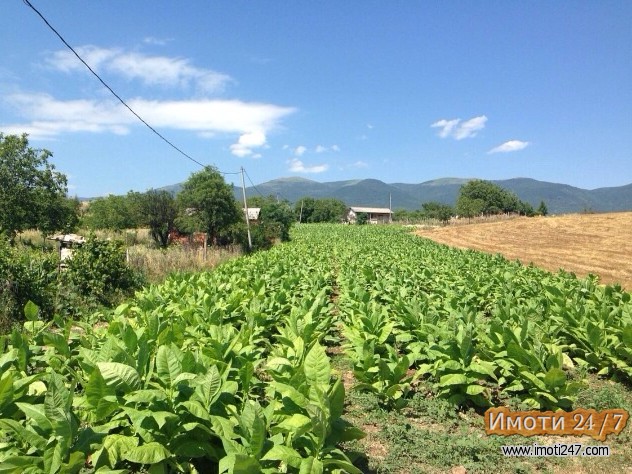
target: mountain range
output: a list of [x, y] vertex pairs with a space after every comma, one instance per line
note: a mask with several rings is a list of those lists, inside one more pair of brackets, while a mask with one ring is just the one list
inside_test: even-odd
[[[337, 198], [349, 205], [375, 207], [389, 207], [389, 197], [393, 209], [419, 209], [424, 202], [435, 201], [451, 205], [456, 203], [460, 187], [471, 179], [463, 178], [445, 178], [428, 181], [417, 184], [401, 183], [388, 183], [375, 179], [363, 179], [327, 182], [319, 182], [299, 177], [287, 177], [273, 180], [246, 188], [246, 196], [267, 195], [277, 196], [281, 199], [286, 199], [293, 203], [299, 201], [302, 197], [325, 198]], [[525, 178], [515, 178], [506, 180], [497, 180], [492, 182], [514, 193], [522, 200], [528, 202], [537, 208], [541, 201], [545, 202], [550, 213], [567, 213], [587, 211], [598, 212], [632, 210], [632, 184], [616, 187], [599, 188], [591, 190], [583, 189], [564, 184], [554, 183]], [[179, 191], [181, 183], [163, 188], [175, 193]], [[242, 187], [234, 187], [236, 199], [242, 200]]]

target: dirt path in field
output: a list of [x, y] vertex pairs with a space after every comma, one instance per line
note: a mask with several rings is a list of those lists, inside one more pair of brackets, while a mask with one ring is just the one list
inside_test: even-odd
[[630, 292], [632, 288], [632, 212], [599, 214], [578, 214], [550, 217], [518, 218], [506, 221], [457, 226], [452, 226], [418, 230], [416, 234], [451, 246], [474, 249], [492, 253], [500, 253], [510, 260], [518, 259], [525, 264], [533, 262], [536, 266], [555, 272], [562, 268], [583, 277], [590, 273], [599, 275], [601, 283], [619, 283]]

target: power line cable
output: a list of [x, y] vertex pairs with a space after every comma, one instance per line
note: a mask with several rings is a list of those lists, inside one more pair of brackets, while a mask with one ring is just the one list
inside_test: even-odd
[[244, 172], [249, 181], [252, 186], [261, 197], [265, 197], [254, 184], [250, 177], [245, 169], [244, 168]]
[[[245, 174], [248, 179], [248, 180], [252, 186], [256, 191], [258, 193], [263, 197], [265, 198], [265, 197], [254, 184], [252, 180], [245, 169], [244, 170]], [[282, 198], [286, 201], [290, 202], [290, 201], [287, 197], [282, 194], [277, 192], [277, 198], [280, 196]]]
[[[30, 2], [29, 0], [23, 0], [24, 3], [34, 11], [55, 34], [62, 42], [85, 66], [100, 82], [104, 87], [108, 89], [110, 93], [116, 97], [122, 105], [126, 107], [131, 113], [156, 135], [178, 152], [191, 161], [204, 168], [209, 165], [203, 164], [186, 153], [169, 140], [148, 123], [125, 102], [91, 67], [47, 20], [40, 11], [35, 8]], [[218, 172], [225, 175], [236, 175], [240, 172], [223, 172], [217, 169]]]

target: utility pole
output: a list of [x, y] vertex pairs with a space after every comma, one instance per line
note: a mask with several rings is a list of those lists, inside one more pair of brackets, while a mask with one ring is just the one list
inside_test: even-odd
[[389, 193], [389, 223], [392, 223], [392, 193]]
[[252, 250], [252, 245], [250, 229], [249, 220], [248, 210], [246, 196], [245, 188], [244, 173], [244, 168], [242, 167], [240, 168], [241, 174], [242, 190], [244, 205], [245, 218], [246, 222], [247, 230], [248, 242], [248, 246], [249, 250]]

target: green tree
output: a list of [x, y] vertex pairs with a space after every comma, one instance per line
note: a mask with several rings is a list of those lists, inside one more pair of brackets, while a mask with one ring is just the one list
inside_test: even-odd
[[366, 213], [361, 212], [356, 214], [356, 224], [359, 225], [366, 225], [368, 222], [368, 214]]
[[454, 209], [451, 206], [434, 201], [430, 201], [422, 204], [422, 213], [426, 218], [436, 219], [446, 224], [455, 213]]
[[269, 228], [283, 241], [290, 241], [290, 236], [289, 231], [296, 218], [292, 209], [287, 202], [272, 202], [264, 205], [261, 209], [260, 217], [261, 225], [265, 226]]
[[205, 232], [210, 243], [216, 243], [221, 234], [228, 231], [232, 225], [243, 218], [243, 212], [234, 197], [232, 186], [226, 183], [223, 177], [215, 168], [208, 166], [203, 170], [193, 174], [184, 184], [177, 198], [179, 210], [179, 216], [176, 221], [178, 228], [186, 232], [200, 231]]
[[43, 234], [51, 234], [56, 231], [60, 231], [66, 233], [70, 233], [78, 228], [80, 220], [79, 216], [80, 212], [81, 204], [78, 198], [57, 197], [55, 203], [49, 203], [47, 213], [41, 217], [39, 227]]
[[301, 223], [311, 222], [311, 217], [314, 211], [315, 199], [311, 197], [304, 197], [296, 201], [295, 206], [295, 212], [297, 216]]
[[90, 202], [87, 211], [83, 218], [83, 225], [91, 229], [105, 229], [119, 231], [141, 227], [147, 224], [144, 217], [141, 212], [141, 206], [142, 198], [140, 193], [131, 191], [126, 195], [109, 195], [106, 197], [98, 198]]
[[47, 232], [63, 229], [71, 220], [67, 214], [74, 209], [66, 202], [67, 180], [65, 175], [56, 171], [54, 166], [47, 161], [53, 154], [47, 150], [37, 150], [29, 147], [27, 135], [4, 135], [0, 132], [0, 233], [5, 233], [12, 242], [18, 232], [31, 228]]
[[460, 187], [456, 208], [458, 214], [467, 217], [472, 217], [481, 213], [487, 215], [513, 212], [528, 215], [532, 210], [530, 204], [520, 201], [516, 195], [491, 182], [482, 180], [472, 180]]
[[543, 200], [542, 200], [537, 210], [537, 214], [544, 216], [548, 215], [548, 208]]
[[485, 207], [485, 202], [481, 199], [473, 199], [469, 197], [462, 197], [462, 196], [458, 198], [456, 206], [456, 211], [459, 216], [470, 218], [480, 215]]
[[306, 223], [330, 222], [335, 223], [341, 222], [347, 208], [346, 204], [342, 201], [338, 199], [332, 198], [315, 199], [310, 197], [305, 197], [298, 200], [295, 204], [294, 212], [298, 218], [300, 216], [301, 222]]
[[151, 190], [141, 195], [139, 205], [142, 218], [149, 227], [151, 237], [155, 243], [160, 248], [166, 248], [169, 243], [169, 234], [175, 227], [175, 223], [178, 213], [176, 201], [172, 194], [164, 190]]
[[248, 208], [263, 208], [266, 204], [275, 203], [277, 202], [277, 198], [271, 194], [267, 196], [251, 196], [247, 198]]

